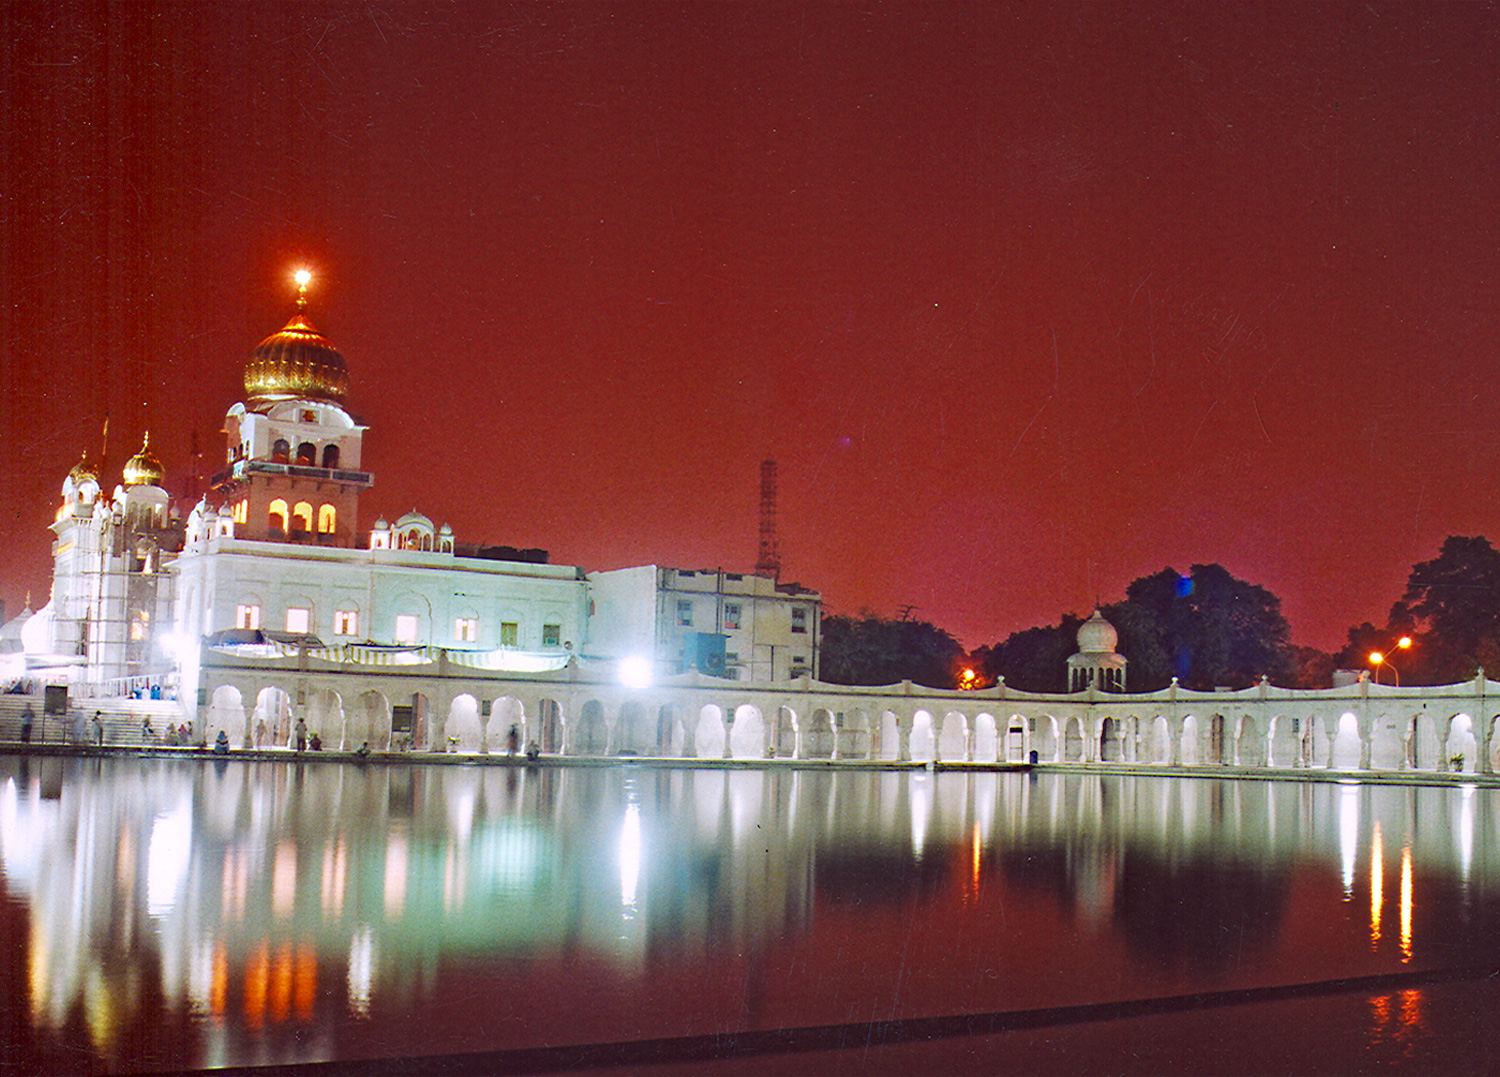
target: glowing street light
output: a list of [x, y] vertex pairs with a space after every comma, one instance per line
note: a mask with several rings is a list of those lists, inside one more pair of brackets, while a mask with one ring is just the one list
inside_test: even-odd
[[[1387, 666], [1392, 670], [1395, 686], [1399, 688], [1399, 669], [1390, 662], [1390, 654], [1377, 651], [1372, 651], [1369, 656], [1369, 661], [1375, 668], [1375, 683], [1379, 683], [1380, 670], [1383, 666]], [[1396, 649], [1405, 650], [1410, 649], [1413, 643], [1412, 637], [1403, 636], [1395, 644]]]
[[966, 690], [973, 690], [976, 686], [977, 675], [974, 669], [966, 668], [962, 670], [960, 688]]

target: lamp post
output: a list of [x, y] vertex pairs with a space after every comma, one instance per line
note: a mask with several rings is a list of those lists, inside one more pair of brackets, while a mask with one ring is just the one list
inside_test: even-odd
[[[1374, 651], [1369, 656], [1369, 660], [1375, 668], [1375, 683], [1379, 684], [1379, 676], [1382, 666], [1388, 666], [1392, 670], [1395, 686], [1400, 687], [1399, 669], [1390, 662], [1390, 654]], [[1413, 640], [1408, 636], [1403, 636], [1395, 643], [1395, 649], [1406, 650], [1412, 646]]]

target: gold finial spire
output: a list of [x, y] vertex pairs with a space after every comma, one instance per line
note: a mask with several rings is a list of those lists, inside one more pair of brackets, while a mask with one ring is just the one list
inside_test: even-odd
[[297, 308], [299, 312], [305, 312], [307, 305], [307, 290], [312, 278], [311, 271], [304, 267], [300, 267], [294, 273], [294, 279], [298, 286]]

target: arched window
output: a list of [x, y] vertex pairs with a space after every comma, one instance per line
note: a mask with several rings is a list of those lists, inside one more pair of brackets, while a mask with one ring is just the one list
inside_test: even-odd
[[313, 525], [313, 510], [311, 504], [307, 502], [300, 502], [294, 507], [292, 525], [294, 532], [311, 532]]
[[323, 504], [320, 508], [318, 514], [318, 532], [325, 534], [331, 534], [335, 531], [336, 523], [336, 508], [330, 504]]
[[288, 522], [288, 503], [283, 499], [278, 498], [272, 501], [269, 510], [269, 527], [273, 534], [285, 534]]
[[322, 467], [329, 469], [333, 469], [339, 467], [339, 445], [331, 443], [324, 446], [322, 458]]
[[271, 457], [272, 462], [283, 463], [288, 463], [290, 456], [290, 449], [289, 442], [285, 439], [277, 439], [272, 446]]
[[299, 445], [297, 452], [297, 463], [302, 466], [316, 466], [317, 462], [317, 450], [315, 445], [309, 442], [304, 442]]

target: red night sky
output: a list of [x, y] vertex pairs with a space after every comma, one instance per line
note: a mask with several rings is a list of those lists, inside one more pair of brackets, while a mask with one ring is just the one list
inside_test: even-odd
[[1500, 11], [1495, 4], [87, 4], [67, 2], [0, 7], [3, 248], [0, 318], [0, 594], [11, 611], [48, 590], [50, 523], [64, 475], [109, 419], [110, 482], [149, 425], [175, 495], [189, 493], [196, 430], [205, 476], [219, 465], [223, 412], [241, 396], [244, 358], [293, 313], [292, 266], [316, 270], [311, 319], [344, 351], [376, 485], [361, 504], [363, 526], [417, 506], [466, 540], [549, 548], [555, 561], [597, 569], [649, 562], [747, 571], [756, 556], [759, 460], [777, 457], [785, 575], [823, 590], [831, 612], [914, 610], [972, 646], [1118, 598], [1136, 576], [1213, 560], [1281, 595], [1297, 642], [1335, 648], [1352, 622], [1382, 619], [1411, 569], [1451, 533], [1500, 535], [1500, 337], [1495, 290], [1500, 261]]

